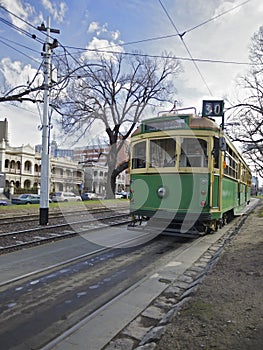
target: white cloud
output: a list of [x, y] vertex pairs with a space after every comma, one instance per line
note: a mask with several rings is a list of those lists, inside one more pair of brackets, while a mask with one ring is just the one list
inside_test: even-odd
[[106, 38], [108, 37], [112, 39], [112, 40], [116, 40], [118, 39], [120, 35], [120, 31], [119, 30], [113, 31], [108, 30], [108, 23], [103, 24], [105, 25], [100, 25], [98, 22], [94, 21], [92, 22], [91, 22], [88, 28], [88, 33], [96, 33], [97, 37], [98, 36], [104, 35]]
[[89, 33], [93, 33], [96, 32], [96, 35], [99, 36], [103, 33], [112, 33], [106, 28], [108, 27], [108, 23], [106, 23], [103, 25], [101, 25], [97, 22], [91, 22], [89, 26], [88, 31]]
[[[26, 21], [27, 21], [30, 16], [34, 13], [34, 9], [30, 4], [26, 2], [22, 2], [21, 0], [1, 0], [1, 5], [2, 5], [8, 10], [13, 13], [14, 13], [19, 17]], [[20, 27], [21, 28], [26, 28], [27, 25], [24, 22], [13, 16], [10, 16], [12, 23]]]
[[111, 34], [113, 40], [117, 40], [118, 39], [120, 35], [120, 31], [112, 31]]
[[115, 55], [114, 53], [119, 53], [124, 52], [124, 50], [121, 46], [117, 45], [112, 41], [109, 41], [105, 39], [99, 39], [95, 37], [92, 38], [92, 39], [87, 46], [86, 45], [87, 50], [82, 56], [83, 58], [92, 60], [96, 60], [98, 57], [98, 51], [100, 50], [102, 51], [101, 55], [106, 59], [114, 59]]
[[67, 6], [65, 2], [60, 2], [58, 6], [57, 6], [50, 0], [42, 0], [42, 4], [46, 10], [47, 10], [53, 15], [54, 19], [58, 21], [59, 23], [63, 22], [65, 15], [67, 11]]
[[[3, 58], [0, 62], [0, 70], [4, 77], [6, 83], [12, 88], [17, 86], [26, 85], [31, 82], [31, 81], [38, 71], [29, 64], [24, 65], [19, 61], [13, 61], [12, 62], [10, 58]], [[38, 79], [34, 82], [38, 84], [39, 84], [41, 79], [42, 82], [42, 75], [40, 72]]]
[[88, 29], [88, 33], [92, 33], [96, 32], [100, 30], [100, 26], [98, 22], [92, 21], [94, 22], [91, 22]]

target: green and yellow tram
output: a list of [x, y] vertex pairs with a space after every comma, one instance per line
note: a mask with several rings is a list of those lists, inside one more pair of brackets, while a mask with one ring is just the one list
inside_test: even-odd
[[250, 201], [251, 173], [249, 168], [242, 157], [217, 123], [208, 116], [198, 116], [195, 110], [185, 109], [163, 113], [155, 118], [144, 120], [131, 137], [130, 182], [130, 208], [134, 226], [143, 225], [147, 222], [148, 227], [157, 228], [173, 234], [202, 234], [215, 231], [241, 210]]

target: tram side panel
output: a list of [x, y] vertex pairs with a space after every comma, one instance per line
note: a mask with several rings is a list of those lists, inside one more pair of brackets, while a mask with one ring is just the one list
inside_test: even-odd
[[238, 185], [237, 181], [234, 180], [226, 177], [223, 177], [222, 182], [222, 212], [225, 213], [229, 211], [234, 210], [234, 208], [238, 206]]
[[193, 215], [195, 219], [205, 214], [206, 218], [209, 211], [209, 175], [204, 173], [196, 173], [180, 174], [176, 173], [168, 174], [133, 174], [131, 177], [131, 213], [144, 216], [152, 217], [153, 215], [161, 219], [183, 220], [188, 213], [189, 218]]

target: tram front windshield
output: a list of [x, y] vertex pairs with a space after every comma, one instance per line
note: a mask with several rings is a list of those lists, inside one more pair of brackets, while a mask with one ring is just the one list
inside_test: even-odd
[[173, 139], [167, 139], [150, 140], [150, 167], [173, 167], [175, 166], [176, 154], [176, 141]]
[[[166, 138], [149, 140], [150, 143], [148, 164], [149, 168], [172, 167], [186, 168], [189, 167], [208, 167], [207, 142], [205, 139], [190, 137], [179, 137], [177, 138]], [[132, 169], [145, 168], [147, 163], [146, 158], [146, 141], [142, 141], [134, 145], [132, 155]], [[177, 157], [179, 161], [177, 165]]]

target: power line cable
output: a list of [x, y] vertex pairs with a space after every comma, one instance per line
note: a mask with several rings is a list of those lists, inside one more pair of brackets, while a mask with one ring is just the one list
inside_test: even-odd
[[[27, 25], [35, 30], [36, 30], [41, 33], [42, 36], [44, 34], [40, 31], [38, 31], [38, 29], [33, 25], [29, 22], [28, 22], [21, 17], [12, 12], [6, 8], [2, 5], [0, 5], [0, 9], [1, 8], [5, 11], [12, 16], [13, 16], [21, 21]], [[27, 33], [27, 35], [32, 37], [32, 35], [31, 33], [26, 31], [27, 30], [20, 29]], [[38, 37], [33, 37], [33, 38], [37, 40], [38, 39], [38, 41], [41, 40], [40, 42], [42, 43], [45, 41], [43, 40], [36, 38]], [[11, 23], [15, 28], [16, 26]]]
[[200, 70], [191, 53], [184, 40], [183, 41], [183, 37], [185, 33], [181, 34], [179, 32], [174, 22], [167, 11], [163, 4], [161, 0], [158, 0], [166, 15], [179, 36], [185, 48], [189, 55], [202, 80], [205, 85], [211, 96], [213, 96], [213, 95], [205, 79]]
[[189, 29], [184, 31], [184, 33], [188, 33], [208, 23], [215, 20], [216, 19], [236, 9], [242, 6], [251, 1], [252, 0], [247, 0], [235, 6], [215, 16], [209, 19], [208, 19], [201, 23]]
[[39, 54], [39, 51], [35, 50], [30, 47], [17, 42], [6, 38], [2, 36], [0, 36], [0, 40], [1, 38], [2, 40], [10, 42], [18, 46], [22, 47], [31, 51]]
[[43, 44], [44, 42], [45, 41], [38, 38], [37, 37], [37, 36], [33, 34], [33, 35], [29, 32], [15, 25], [9, 21], [5, 19], [2, 17], [0, 17], [0, 21], [5, 24], [12, 28], [13, 29], [23, 34], [28, 37], [37, 41]]
[[[177, 33], [178, 34], [171, 34], [160, 36], [133, 41], [124, 43], [121, 43], [103, 47], [102, 49], [112, 48], [112, 46], [121, 46], [121, 47], [130, 45], [143, 43], [146, 42], [161, 40], [176, 37], [181, 35]], [[252, 0], [247, 0], [242, 3], [238, 5], [234, 6], [234, 7], [219, 14], [211, 18], [206, 20], [195, 26], [183, 31], [184, 36], [185, 34], [194, 30], [228, 13], [239, 7], [240, 7], [251, 1]]]
[[40, 63], [40, 61], [34, 58], [33, 57], [28, 55], [20, 50], [17, 49], [11, 45], [0, 39], [0, 42], [5, 45], [9, 47], [15, 51], [34, 61], [38, 63]]
[[[121, 52], [122, 55], [133, 56], [149, 57], [154, 58], [167, 58], [176, 59], [184, 61], [191, 61], [193, 60], [198, 62], [207, 63], [219, 63], [223, 64], [244, 65], [250, 65], [253, 63], [249, 62], [245, 62], [230, 60], [223, 60], [195, 58], [191, 58], [178, 56], [170, 57], [172, 56], [161, 55], [157, 55], [145, 54], [137, 52]], [[103, 53], [116, 54], [117, 52], [112, 50], [96, 49], [82, 48], [78, 47], [66, 46], [64, 47], [70, 49], [79, 50], [73, 54], [76, 54], [75, 55], [79, 54], [84, 51]], [[73, 53], [70, 54], [72, 57]]]
[[[180, 37], [190, 57], [191, 58], [181, 57], [174, 57], [174, 59], [179, 59], [183, 61], [191, 61], [195, 64], [197, 69], [209, 91], [210, 90], [205, 81], [198, 67], [195, 62], [214, 63], [228, 64], [243, 65], [247, 65], [252, 63], [232, 61], [217, 60], [207, 59], [193, 58], [190, 52], [182, 38], [185, 33], [195, 29], [221, 16], [222, 16], [238, 7], [239, 7], [252, 0], [247, 0], [242, 3], [222, 13], [207, 20], [196, 26], [191, 28], [180, 34], [169, 15], [167, 11], [165, 11], [177, 32], [177, 34], [173, 34], [159, 37], [155, 37], [132, 42], [129, 43], [119, 44], [119, 46], [122, 46], [130, 44], [163, 39], [178, 36]], [[64, 49], [64, 54], [68, 54], [78, 65], [80, 68], [84, 68], [81, 64], [66, 48], [75, 49], [83, 51], [89, 51], [107, 53], [116, 54], [116, 51], [97, 49], [78, 48], [76, 47], [66, 46], [59, 42], [60, 46]], [[36, 40], [42, 43], [45, 42], [31, 35], [32, 34], [22, 29], [3, 19], [2, 19], [4, 23], [10, 26], [14, 29], [25, 34], [26, 35], [31, 38], [38, 39]], [[123, 55], [138, 56], [150, 57], [155, 58], [165, 58], [165, 55], [152, 55], [126, 52], [122, 52]], [[26, 21], [0, 5], [0, 7], [11, 15], [14, 16], [29, 26], [36, 30], [38, 29], [30, 23]], [[3, 43], [6, 45], [32, 59], [33, 58], [14, 48], [10, 45]], [[54, 55], [58, 57], [57, 53]], [[164, 7], [162, 3], [160, 4]], [[39, 51], [31, 50], [37, 52]], [[173, 58], [172, 56], [168, 58]]]
[[[33, 36], [28, 32], [14, 25], [10, 22], [4, 19], [2, 19], [3, 22], [8, 25], [14, 29], [18, 30], [18, 31], [22, 32], [28, 36], [32, 37], [43, 44], [44, 44], [45, 40], [41, 40], [39, 39], [35, 36]], [[18, 16], [12, 12], [6, 9], [4, 6], [0, 5], [0, 9], [1, 8], [8, 13], [16, 18], [20, 20], [29, 26], [36, 30], [38, 30], [36, 27], [22, 18]], [[72, 56], [70, 52], [67, 51], [66, 47], [63, 46], [62, 43], [58, 42], [60, 46], [64, 49], [64, 52], [67, 52], [70, 57], [80, 66], [80, 64], [76, 58]], [[54, 40], [54, 37], [53, 39], [51, 35], [50, 38]], [[43, 34], [41, 31], [39, 32], [42, 34]], [[1, 17], [0, 19], [1, 21]]]

